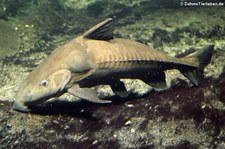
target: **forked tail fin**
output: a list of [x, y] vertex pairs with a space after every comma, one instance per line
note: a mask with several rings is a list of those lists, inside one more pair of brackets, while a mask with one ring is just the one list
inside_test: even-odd
[[183, 69], [180, 70], [182, 74], [190, 80], [194, 85], [199, 86], [199, 85], [201, 81], [204, 77], [203, 73], [204, 71], [205, 66], [209, 64], [211, 60], [212, 54], [214, 50], [214, 45], [208, 45], [206, 46], [200, 50], [192, 53], [182, 58], [189, 59], [196, 62], [198, 64], [198, 68], [196, 69], [187, 70]]

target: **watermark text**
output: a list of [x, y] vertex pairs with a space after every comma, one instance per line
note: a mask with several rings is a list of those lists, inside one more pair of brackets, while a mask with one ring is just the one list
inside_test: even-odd
[[180, 4], [180, 6], [187, 7], [193, 7], [208, 6], [225, 6], [224, 3], [225, 2], [202, 2], [198, 1], [200, 2], [195, 2], [181, 1]]

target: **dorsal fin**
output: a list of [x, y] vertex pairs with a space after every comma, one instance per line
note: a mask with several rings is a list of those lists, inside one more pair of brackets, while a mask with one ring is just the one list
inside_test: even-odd
[[113, 39], [113, 33], [112, 24], [112, 20], [113, 19], [109, 18], [104, 21], [96, 25], [90, 29], [82, 35], [85, 38], [99, 40], [109, 40]]

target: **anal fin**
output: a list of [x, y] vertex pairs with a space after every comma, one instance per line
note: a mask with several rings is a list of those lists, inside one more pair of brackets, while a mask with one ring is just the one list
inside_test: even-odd
[[201, 82], [202, 81], [204, 76], [203, 75], [203, 70], [200, 70], [200, 67], [199, 69], [191, 70], [187, 71], [189, 70], [181, 70], [181, 73], [191, 81], [195, 86], [199, 86]]
[[115, 94], [121, 97], [127, 97], [129, 94], [123, 82], [119, 80], [114, 80], [113, 83], [110, 84], [111, 89], [112, 89]]
[[105, 100], [99, 99], [98, 95], [96, 94], [98, 93], [93, 90], [89, 88], [80, 88], [78, 84], [77, 84], [75, 85], [74, 85], [69, 89], [68, 90], [69, 93], [75, 96], [91, 102], [96, 103], [111, 103], [111, 101], [109, 100]]
[[150, 72], [147, 74], [146, 74], [144, 78], [141, 78], [142, 81], [151, 86], [154, 88], [158, 88], [160, 89], [165, 88], [167, 87], [165, 77], [165, 72], [161, 71], [158, 71], [154, 72]]

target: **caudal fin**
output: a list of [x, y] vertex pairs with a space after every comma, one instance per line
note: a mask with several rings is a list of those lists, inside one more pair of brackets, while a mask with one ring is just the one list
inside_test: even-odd
[[199, 85], [201, 81], [204, 77], [203, 73], [204, 71], [205, 66], [206, 66], [210, 63], [213, 51], [214, 51], [214, 45], [208, 45], [206, 46], [200, 50], [190, 54], [182, 58], [188, 59], [192, 59], [190, 60], [195, 61], [198, 63], [198, 68], [196, 69], [186, 70], [184, 69], [180, 70], [182, 74], [188, 78], [194, 85], [199, 86]]

